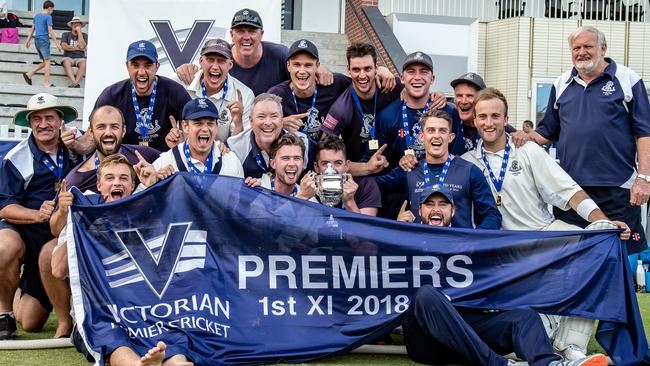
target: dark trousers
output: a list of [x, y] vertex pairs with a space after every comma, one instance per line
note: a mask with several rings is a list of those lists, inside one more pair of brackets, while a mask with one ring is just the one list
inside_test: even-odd
[[538, 313], [529, 309], [521, 309], [491, 313], [485, 313], [480, 310], [455, 308], [442, 292], [431, 286], [425, 286], [420, 288], [411, 302], [403, 320], [404, 339], [409, 356], [416, 362], [431, 364], [467, 363], [474, 365], [507, 365], [507, 361], [502, 355], [514, 352], [525, 360], [532, 366], [546, 366], [552, 361], [562, 359], [554, 352]]
[[[641, 210], [640, 206], [633, 206], [629, 203], [630, 199], [630, 190], [618, 187], [589, 187], [581, 187], [599, 207], [610, 220], [617, 220], [625, 222], [630, 228], [631, 232], [631, 238], [626, 242], [628, 254], [638, 253], [647, 249], [647, 241], [641, 219]], [[573, 210], [563, 211], [554, 206], [553, 211], [555, 218], [584, 228], [590, 223], [583, 219]]]

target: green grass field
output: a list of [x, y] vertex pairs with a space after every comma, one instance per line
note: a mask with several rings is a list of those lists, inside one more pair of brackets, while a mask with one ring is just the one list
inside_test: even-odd
[[[90, 364], [72, 348], [58, 349], [32, 350], [0, 351], [0, 365], [25, 366], [86, 366]], [[326, 365], [330, 366], [341, 365], [389, 365], [393, 366], [408, 365], [418, 365], [409, 360], [407, 356], [393, 355], [348, 354], [348, 355], [311, 363], [308, 365]], [[639, 304], [646, 334], [650, 334], [650, 294], [638, 294]], [[55, 320], [52, 316], [46, 326], [44, 331], [39, 333], [26, 333], [21, 331], [18, 339], [22, 340], [51, 338], [55, 329]], [[592, 337], [589, 348], [589, 352], [603, 352], [600, 347]]]

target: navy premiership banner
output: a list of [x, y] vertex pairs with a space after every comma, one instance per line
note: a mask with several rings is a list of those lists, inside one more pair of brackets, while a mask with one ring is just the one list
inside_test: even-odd
[[541, 312], [601, 319], [596, 337], [617, 365], [637, 365], [649, 352], [623, 247], [615, 231], [541, 232], [488, 231], [431, 227], [368, 217], [245, 186], [238, 178], [180, 173], [150, 189], [115, 203], [94, 206], [86, 203], [80, 194], [69, 218], [75, 229], [68, 231], [68, 247], [75, 316], [85, 340], [98, 359], [119, 346], [129, 346], [142, 355], [161, 339], [168, 345], [167, 357], [180, 352], [199, 365], [251, 364], [308, 361], [344, 353], [366, 343], [400, 323], [400, 315], [407, 309], [409, 299], [421, 285], [431, 284], [442, 289], [456, 305], [487, 309], [508, 309], [530, 307]]

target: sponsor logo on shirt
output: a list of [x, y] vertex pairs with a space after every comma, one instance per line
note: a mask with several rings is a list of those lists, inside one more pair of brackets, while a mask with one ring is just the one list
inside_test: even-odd
[[614, 82], [612, 81], [608, 81], [601, 89], [603, 93], [603, 95], [608, 96], [612, 94], [616, 90], [614, 86]]
[[339, 121], [335, 118], [328, 114], [323, 123], [323, 127], [324, 126], [330, 130], [334, 131], [337, 125], [338, 125]]

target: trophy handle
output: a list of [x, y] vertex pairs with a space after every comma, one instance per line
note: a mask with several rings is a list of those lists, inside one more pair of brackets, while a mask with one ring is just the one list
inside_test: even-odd
[[319, 182], [320, 180], [317, 173], [313, 171], [311, 171], [308, 173], [312, 178], [317, 192], [321, 192], [321, 188]]
[[348, 180], [352, 179], [352, 178], [351, 174], [347, 173], [344, 173], [342, 174], [343, 178], [343, 184], [347, 182]]

